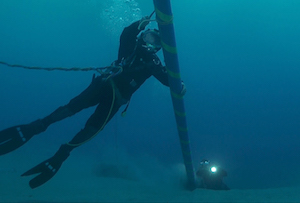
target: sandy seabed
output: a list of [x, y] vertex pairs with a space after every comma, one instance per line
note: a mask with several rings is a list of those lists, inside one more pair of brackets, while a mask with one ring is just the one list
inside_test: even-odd
[[6, 181], [2, 181], [1, 188], [1, 202], [300, 202], [300, 188], [287, 188], [260, 190], [242, 190], [220, 191], [213, 191], [197, 189], [191, 192], [183, 190], [166, 188], [161, 187], [147, 186], [141, 183], [133, 181], [128, 181], [120, 179], [106, 178], [96, 179], [92, 177], [89, 178], [85, 177], [67, 181], [66, 179], [60, 180], [54, 180], [50, 183], [40, 188], [32, 190], [22, 180], [19, 184]]
[[[300, 202], [300, 187], [244, 190], [233, 189], [229, 191], [217, 191], [198, 189], [191, 191], [184, 190], [180, 185], [179, 181], [166, 181], [160, 180], [151, 181], [151, 177], [147, 178], [137, 178], [133, 176], [119, 175], [115, 177], [111, 174], [106, 177], [100, 175], [91, 170], [92, 164], [86, 160], [73, 158], [67, 161], [55, 176], [48, 182], [40, 187], [33, 189], [29, 188], [28, 181], [33, 177], [21, 177], [20, 175], [28, 169], [28, 165], [33, 166], [37, 163], [38, 155], [32, 155], [25, 160], [26, 155], [21, 154], [16, 158], [16, 153], [13, 155], [8, 154], [0, 157], [0, 202]], [[79, 159], [82, 163], [77, 163]]]

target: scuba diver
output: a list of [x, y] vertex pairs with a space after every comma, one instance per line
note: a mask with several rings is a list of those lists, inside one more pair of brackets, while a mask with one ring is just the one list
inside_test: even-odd
[[[120, 37], [120, 43], [118, 55], [118, 59], [107, 69], [106, 74], [102, 74], [96, 77], [94, 74], [91, 84], [80, 94], [74, 98], [67, 104], [58, 108], [48, 116], [25, 125], [17, 125], [0, 131], [0, 156], [8, 153], [20, 147], [31, 139], [35, 135], [42, 133], [52, 124], [68, 117], [72, 116], [82, 110], [92, 106], [97, 106], [94, 112], [87, 121], [84, 128], [77, 133], [68, 143], [61, 145], [57, 152], [53, 156], [24, 173], [22, 176], [27, 176], [37, 174], [37, 176], [30, 180], [29, 184], [32, 189], [40, 186], [52, 178], [57, 172], [63, 163], [69, 156], [72, 150], [90, 140], [98, 134], [118, 111], [121, 106], [127, 104], [124, 113], [127, 109], [130, 99], [134, 92], [152, 75], [161, 82], [164, 86], [169, 86], [167, 71], [156, 54], [161, 48], [161, 43], [158, 30], [154, 29], [144, 30], [149, 23], [152, 14], [143, 18], [133, 23], [124, 29]], [[179, 93], [183, 96], [187, 90], [182, 82], [182, 91]]]
[[205, 159], [200, 162], [200, 166], [196, 173], [197, 176], [200, 180], [199, 184], [199, 188], [209, 189], [214, 190], [230, 190], [228, 186], [224, 183], [223, 182], [223, 177], [225, 177], [227, 176], [227, 172], [223, 169], [219, 167], [214, 166], [207, 160]]

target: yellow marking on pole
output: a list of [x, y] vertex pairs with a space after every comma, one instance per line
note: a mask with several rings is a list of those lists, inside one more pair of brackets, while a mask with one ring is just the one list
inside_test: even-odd
[[179, 131], [186, 132], [188, 131], [188, 128], [184, 127], [181, 127], [179, 126], [177, 127]]
[[180, 94], [174, 93], [176, 92], [171, 91], [171, 95], [173, 98], [180, 99], [180, 100], [183, 99], [184, 96]]
[[181, 112], [174, 109], [175, 114], [180, 117], [185, 117], [186, 115], [186, 113], [185, 112]]
[[163, 41], [161, 41], [161, 42], [163, 49], [172, 54], [177, 54], [177, 48], [169, 45], [167, 44]]
[[188, 141], [184, 140], [180, 140], [180, 142], [183, 144], [187, 144], [185, 145], [189, 144], [190, 144], [190, 143], [189, 139]]
[[173, 16], [171, 15], [166, 14], [161, 11], [157, 8], [155, 8], [156, 14], [159, 18], [161, 21], [158, 21], [158, 23], [166, 25], [167, 24], [172, 24], [173, 22]]
[[168, 68], [167, 66], [166, 68], [169, 75], [170, 76], [177, 79], [180, 79], [181, 77], [180, 73], [178, 73], [174, 72], [169, 69]]

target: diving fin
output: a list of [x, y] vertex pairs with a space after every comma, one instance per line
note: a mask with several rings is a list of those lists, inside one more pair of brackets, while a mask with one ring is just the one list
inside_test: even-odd
[[8, 128], [1, 131], [0, 132], [0, 155], [3, 155], [12, 151], [20, 147], [33, 137], [33, 136], [42, 132], [46, 130], [47, 126], [46, 127], [43, 123], [40, 119], [26, 125], [21, 125]]
[[59, 149], [55, 154], [54, 156], [48, 159], [29, 170], [21, 175], [22, 176], [28, 176], [36, 174], [39, 174], [31, 180], [30, 180], [29, 184], [32, 189], [33, 189], [40, 186], [50, 180], [57, 172], [61, 166], [63, 162], [67, 159], [70, 154], [70, 152], [74, 147], [64, 144]]

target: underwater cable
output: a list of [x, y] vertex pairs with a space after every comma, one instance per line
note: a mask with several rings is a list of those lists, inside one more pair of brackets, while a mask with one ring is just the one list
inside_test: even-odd
[[114, 65], [103, 67], [83, 67], [85, 68], [79, 67], [73, 67], [69, 68], [61, 67], [46, 67], [28, 66], [14, 64], [10, 64], [2, 61], [0, 61], [0, 64], [10, 67], [27, 69], [32, 70], [38, 70], [53, 71], [57, 70], [62, 71], [96, 71], [102, 75], [108, 75], [107, 79], [115, 76], [119, 74], [123, 71], [123, 68], [120, 66], [114, 66]]

